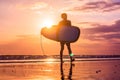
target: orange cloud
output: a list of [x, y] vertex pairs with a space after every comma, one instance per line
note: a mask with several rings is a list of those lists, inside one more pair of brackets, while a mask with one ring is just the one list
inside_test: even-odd
[[24, 3], [17, 5], [18, 8], [28, 10], [40, 10], [44, 9], [48, 7], [48, 4], [43, 2], [38, 1], [36, 2], [35, 0], [34, 2], [28, 3]]
[[[30, 35], [17, 35], [17, 39], [11, 42], [2, 44], [0, 46], [0, 51], [1, 55], [43, 55], [42, 48], [41, 49], [41, 44], [40, 40], [41, 42], [40, 36]], [[46, 54], [47, 55], [51, 55], [55, 54], [59, 52], [59, 44], [53, 41], [48, 40], [43, 38], [44, 39], [42, 43], [44, 50]], [[56, 48], [56, 50], [53, 49]]]

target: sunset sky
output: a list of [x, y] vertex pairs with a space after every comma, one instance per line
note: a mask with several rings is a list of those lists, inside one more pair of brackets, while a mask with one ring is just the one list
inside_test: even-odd
[[[72, 21], [72, 25], [78, 26], [81, 30], [81, 35], [78, 41], [72, 44], [71, 45], [74, 54], [77, 55], [98, 55], [102, 54], [111, 55], [119, 55], [120, 53], [120, 0], [0, 0], [0, 37], [1, 35], [0, 42], [0, 55], [43, 55], [40, 42], [40, 31], [43, 26], [45, 26], [45, 23], [49, 23], [50, 20], [54, 23], [52, 24], [57, 24], [61, 20], [60, 15], [60, 14], [64, 12], [68, 14], [68, 19]], [[60, 46], [59, 43], [51, 40], [49, 40], [43, 37], [42, 39], [43, 41], [43, 47], [46, 55], [59, 55]], [[66, 48], [65, 49], [64, 54], [68, 54]]]

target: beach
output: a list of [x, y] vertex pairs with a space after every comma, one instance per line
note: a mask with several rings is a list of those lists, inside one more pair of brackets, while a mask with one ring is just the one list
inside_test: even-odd
[[53, 61], [44, 62], [22, 63], [0, 63], [0, 80], [32, 80], [120, 80], [120, 60], [111, 60], [91, 61], [87, 60], [89, 61], [76, 61], [72, 63], [71, 63], [68, 61], [65, 62], [61, 64], [59, 61], [55, 62]]

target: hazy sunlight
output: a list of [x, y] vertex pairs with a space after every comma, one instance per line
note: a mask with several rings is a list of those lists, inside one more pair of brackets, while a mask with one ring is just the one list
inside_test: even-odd
[[54, 26], [54, 21], [53, 20], [48, 18], [49, 19], [44, 19], [43, 22], [43, 27], [45, 27], [50, 28], [53, 24]]

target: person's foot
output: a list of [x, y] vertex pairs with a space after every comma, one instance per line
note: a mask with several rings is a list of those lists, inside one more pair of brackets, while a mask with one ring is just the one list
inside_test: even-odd
[[75, 61], [75, 58], [71, 58], [71, 62]]
[[65, 63], [63, 62], [65, 61], [61, 60], [60, 59], [61, 63]]
[[64, 63], [64, 61], [61, 62]]
[[75, 58], [72, 58], [72, 61], [75, 61]]

